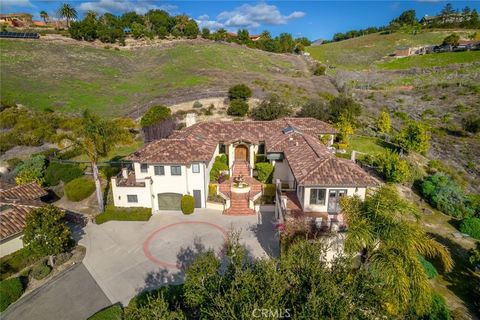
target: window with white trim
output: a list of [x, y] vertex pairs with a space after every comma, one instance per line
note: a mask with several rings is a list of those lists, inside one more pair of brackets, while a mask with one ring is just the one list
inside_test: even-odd
[[148, 164], [140, 164], [140, 170], [143, 174], [144, 173], [148, 172]]
[[200, 165], [198, 163], [194, 163], [193, 165], [192, 163], [192, 172], [195, 173], [199, 173], [200, 171]]
[[180, 176], [181, 174], [181, 166], [171, 166], [171, 175], [174, 176]]
[[325, 205], [326, 193], [326, 189], [311, 189], [310, 192], [310, 204], [313, 205]]
[[136, 195], [127, 195], [127, 202], [130, 203], [138, 203], [138, 196]]
[[166, 175], [165, 174], [164, 166], [154, 166], [154, 171], [155, 175], [160, 176]]

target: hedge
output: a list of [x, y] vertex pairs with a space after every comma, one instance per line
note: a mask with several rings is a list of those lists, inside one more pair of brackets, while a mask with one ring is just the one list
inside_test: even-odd
[[57, 185], [61, 181], [67, 183], [79, 177], [83, 176], [83, 170], [79, 166], [71, 164], [65, 164], [53, 162], [47, 167], [45, 174], [45, 183], [49, 186], [53, 186]]
[[86, 177], [81, 177], [73, 180], [69, 182], [65, 185], [65, 193], [68, 199], [75, 202], [80, 201], [90, 196], [95, 190], [95, 184], [93, 180]]
[[473, 238], [480, 240], [480, 218], [474, 217], [471, 217], [464, 219], [461, 223], [459, 228], [461, 232], [467, 234]]
[[0, 259], [0, 280], [3, 280], [31, 265], [38, 261], [42, 256], [38, 254], [33, 252], [30, 248], [26, 247], [17, 251], [5, 256]]
[[193, 213], [195, 208], [195, 200], [193, 196], [189, 195], [183, 195], [182, 199], [181, 200], [181, 209], [183, 213], [187, 215]]
[[140, 207], [136, 208], [118, 208], [111, 205], [107, 205], [104, 213], [98, 214], [95, 218], [95, 223], [100, 224], [110, 221], [148, 221], [152, 214], [150, 208], [144, 208]]
[[420, 263], [421, 263], [424, 270], [428, 278], [428, 279], [432, 279], [438, 276], [438, 273], [436, 269], [433, 265], [432, 263], [431, 263], [422, 256], [419, 256]]
[[88, 320], [119, 320], [123, 319], [123, 310], [120, 304], [118, 303], [113, 305], [112, 305], [96, 313], [87, 319]]
[[258, 180], [264, 183], [271, 183], [273, 178], [273, 174], [274, 168], [272, 164], [268, 162], [260, 162], [255, 165], [258, 175]]
[[39, 280], [43, 279], [49, 275], [51, 271], [51, 268], [48, 266], [43, 262], [42, 262], [33, 267], [31, 271], [31, 275], [34, 279]]
[[0, 312], [2, 312], [11, 304], [20, 298], [24, 291], [24, 288], [20, 277], [0, 281]]

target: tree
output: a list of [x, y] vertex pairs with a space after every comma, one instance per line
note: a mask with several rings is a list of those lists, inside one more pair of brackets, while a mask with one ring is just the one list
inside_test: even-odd
[[292, 37], [291, 34], [287, 33], [281, 33], [277, 39], [277, 40], [279, 44], [280, 52], [287, 53], [292, 53], [295, 47], [295, 42]]
[[361, 115], [362, 110], [361, 105], [351, 98], [344, 95], [339, 95], [330, 101], [330, 114], [331, 112], [330, 120], [333, 122], [338, 122], [342, 114], [347, 121], [351, 122], [352, 125], [356, 125], [357, 117]]
[[33, 182], [38, 183], [36, 184], [42, 185], [44, 181], [45, 165], [46, 160], [44, 156], [40, 154], [38, 155], [32, 156], [19, 165], [15, 169], [16, 176], [15, 180], [17, 185], [21, 185], [26, 184]]
[[67, 27], [70, 27], [70, 21], [76, 19], [77, 17], [77, 13], [76, 9], [69, 4], [65, 3], [58, 9], [58, 13], [59, 17], [64, 18], [65, 18], [67, 23]]
[[247, 85], [243, 84], [238, 84], [229, 88], [228, 93], [228, 97], [230, 100], [234, 100], [238, 99], [246, 101], [247, 100], [252, 96], [252, 92], [250, 88]]
[[279, 96], [275, 94], [269, 94], [258, 106], [251, 111], [251, 117], [256, 120], [268, 121], [273, 120], [291, 115], [292, 109], [286, 102], [281, 100]]
[[238, 40], [240, 43], [245, 44], [249, 42], [250, 40], [250, 38], [249, 33], [247, 29], [239, 29], [237, 32], [237, 36]]
[[145, 28], [143, 24], [137, 22], [133, 22], [131, 26], [131, 32], [132, 36], [136, 39], [142, 38], [145, 34]]
[[445, 24], [448, 22], [449, 22], [449, 18], [455, 13], [455, 10], [451, 3], [447, 3], [441, 11], [440, 14], [440, 15], [444, 25]]
[[387, 134], [390, 132], [391, 128], [391, 120], [388, 112], [386, 111], [382, 111], [379, 116], [376, 122], [376, 125], [378, 132]]
[[45, 25], [47, 23], [48, 15], [48, 13], [47, 12], [42, 10], [41, 12], [40, 10], [40, 16], [44, 21]]
[[419, 122], [414, 121], [410, 121], [399, 133], [395, 139], [401, 148], [409, 152], [411, 151], [418, 152], [424, 154], [428, 151], [429, 146], [430, 136], [428, 131], [425, 125]]
[[103, 119], [85, 110], [83, 114], [82, 123], [81, 127], [76, 130], [73, 135], [67, 136], [67, 139], [73, 142], [76, 147], [83, 151], [87, 156], [91, 164], [95, 185], [99, 211], [100, 212], [104, 212], [104, 202], [98, 167], [97, 164], [101, 156], [106, 156], [116, 145], [126, 141], [129, 137], [126, 131], [116, 125], [116, 123], [110, 120]]
[[140, 123], [142, 127], [146, 127], [158, 124], [159, 123], [166, 119], [171, 117], [171, 109], [163, 105], [157, 105], [159, 106], [154, 106], [149, 109], [142, 117]]
[[354, 128], [355, 129], [353, 124], [348, 118], [345, 114], [341, 114], [335, 125], [339, 132], [338, 139], [343, 143], [348, 144], [350, 137], [354, 132]]
[[197, 37], [199, 33], [199, 28], [195, 20], [191, 19], [190, 19], [185, 26], [184, 31], [185, 32], [183, 32], [186, 37], [193, 39], [197, 38]]
[[202, 38], [206, 39], [210, 39], [210, 30], [208, 28], [204, 27], [203, 29], [202, 27]]
[[303, 117], [311, 117], [320, 120], [324, 121], [328, 121], [330, 118], [330, 114], [328, 105], [323, 101], [319, 99], [311, 99], [305, 103], [301, 108], [301, 109], [298, 114], [298, 116]]
[[66, 251], [69, 245], [71, 238], [70, 230], [64, 221], [64, 212], [52, 205], [48, 205], [34, 210], [26, 216], [26, 221], [23, 239], [24, 244], [35, 251], [40, 254], [49, 256], [50, 265], [53, 266], [53, 255], [56, 255]]
[[460, 37], [458, 34], [454, 33], [452, 33], [452, 34], [444, 38], [442, 45], [458, 46], [459, 44]]
[[241, 99], [233, 99], [235, 100], [231, 100], [229, 106], [227, 110], [227, 114], [233, 116], [240, 116], [242, 117], [246, 115], [248, 111], [249, 107], [248, 103], [245, 100]]
[[406, 160], [401, 159], [399, 153], [392, 151], [386, 151], [378, 156], [375, 162], [375, 164], [378, 168], [379, 171], [383, 176], [387, 182], [401, 183], [407, 181], [410, 176], [410, 169], [408, 164]]
[[349, 230], [346, 234], [345, 245], [346, 252], [352, 255], [362, 252], [359, 269], [366, 269], [377, 276], [383, 293], [383, 302], [391, 314], [399, 316], [406, 313], [410, 307], [418, 315], [427, 315], [431, 308], [432, 294], [428, 279], [418, 258], [419, 254], [430, 258], [437, 257], [443, 264], [445, 270], [450, 271], [454, 264], [447, 248], [431, 238], [413, 218], [418, 216], [416, 209], [413, 205], [403, 200], [396, 189], [391, 186], [383, 186], [373, 193], [366, 196], [365, 201], [361, 201], [359, 197], [345, 197], [341, 199], [342, 210], [349, 224]]

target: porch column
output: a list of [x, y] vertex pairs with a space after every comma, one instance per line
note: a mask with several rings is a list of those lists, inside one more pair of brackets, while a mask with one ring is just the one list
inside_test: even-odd
[[234, 160], [234, 149], [235, 149], [233, 144], [230, 144], [225, 147], [227, 147], [228, 161], [229, 171], [230, 177], [232, 174], [232, 168]]
[[253, 174], [254, 160], [255, 162], [254, 156], [255, 158], [254, 145], [250, 144], [249, 147], [249, 154], [250, 172], [250, 176], [254, 175]]

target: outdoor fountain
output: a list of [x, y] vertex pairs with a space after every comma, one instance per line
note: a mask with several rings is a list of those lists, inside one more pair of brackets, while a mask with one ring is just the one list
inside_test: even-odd
[[244, 177], [243, 175], [239, 175], [239, 176], [233, 178], [233, 181], [232, 192], [237, 193], [248, 193], [250, 190], [250, 185], [246, 182]]

